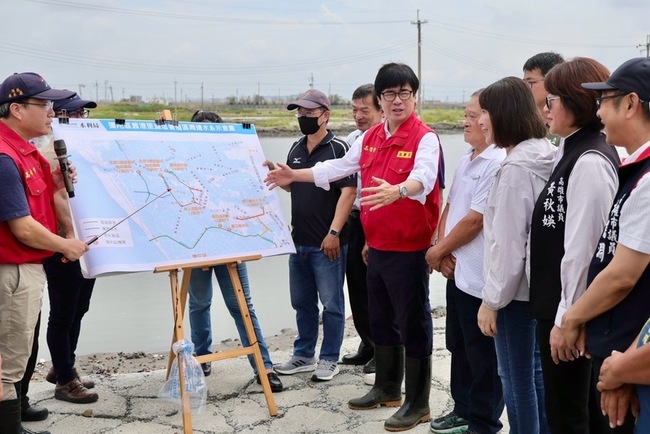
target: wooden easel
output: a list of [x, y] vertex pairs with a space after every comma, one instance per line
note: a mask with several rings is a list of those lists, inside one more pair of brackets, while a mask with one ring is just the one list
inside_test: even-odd
[[[231, 258], [218, 261], [210, 261], [170, 266], [158, 267], [153, 272], [169, 272], [174, 320], [172, 343], [184, 338], [184, 327], [183, 322], [192, 268], [206, 268], [221, 265], [227, 265], [230, 278], [231, 279], [250, 345], [239, 349], [233, 349], [196, 357], [197, 361], [201, 363], [252, 355], [255, 362], [269, 411], [270, 416], [277, 416], [277, 409], [267, 376], [257, 338], [255, 334], [247, 304], [243, 292], [236, 265], [241, 262], [261, 259], [261, 254], [243, 257]], [[183, 365], [178, 363], [179, 370], [182, 408], [182, 417], [185, 434], [192, 434], [191, 410], [189, 398], [185, 392]], [[170, 350], [167, 373], [168, 378], [175, 354]], [[179, 269], [183, 271], [182, 283], [179, 292], [178, 279]]]

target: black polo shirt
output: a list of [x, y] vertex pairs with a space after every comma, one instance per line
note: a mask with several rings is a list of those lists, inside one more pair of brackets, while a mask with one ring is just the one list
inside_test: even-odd
[[[291, 184], [292, 236], [294, 244], [308, 246], [320, 246], [322, 241], [329, 232], [339, 198], [343, 187], [357, 187], [356, 174], [331, 183], [328, 191], [306, 182], [295, 182]], [[319, 162], [343, 157], [349, 148], [348, 144], [343, 140], [336, 137], [330, 130], [320, 143], [309, 153], [307, 149], [307, 137], [305, 136], [294, 142], [288, 154], [287, 165], [294, 169], [310, 168]], [[340, 233], [341, 244], [347, 244], [348, 236], [347, 224], [345, 224]]]

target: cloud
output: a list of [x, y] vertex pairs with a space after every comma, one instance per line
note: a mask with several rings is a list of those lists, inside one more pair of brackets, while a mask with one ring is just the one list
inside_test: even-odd
[[439, 99], [461, 100], [474, 90], [507, 75], [519, 75], [526, 59], [537, 52], [552, 50], [569, 57], [580, 55], [596, 58], [612, 70], [626, 59], [641, 55], [637, 45], [646, 43], [648, 13], [647, 0], [589, 0], [530, 2], [507, 0], [496, 2], [469, 0], [462, 3], [437, 2], [434, 9], [430, 0], [403, 0], [398, 3], [388, 0], [339, 0], [324, 2], [293, 0], [271, 3], [259, 0], [214, 2], [185, 0], [181, 2], [140, 0], [105, 3], [99, 0], [24, 0], [3, 6], [4, 16], [31, 17], [34, 25], [26, 26], [22, 19], [6, 20], [0, 42], [0, 78], [17, 71], [33, 70], [44, 74], [53, 85], [75, 88], [80, 84], [97, 89], [97, 83], [108, 83], [120, 88], [119, 94], [170, 95], [182, 85], [185, 97], [199, 98], [202, 83], [206, 92], [217, 97], [239, 94], [294, 95], [306, 88], [313, 73], [315, 86], [347, 98], [359, 84], [373, 81], [378, 67], [389, 61], [403, 61], [417, 70], [418, 57], [416, 15], [418, 8], [422, 22], [422, 82], [425, 93]]

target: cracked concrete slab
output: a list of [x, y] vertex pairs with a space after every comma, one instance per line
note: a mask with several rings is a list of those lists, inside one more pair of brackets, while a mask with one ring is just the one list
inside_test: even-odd
[[[244, 357], [213, 362], [212, 375], [206, 378], [208, 387], [208, 400], [204, 411], [192, 415], [194, 433], [214, 434], [219, 433], [354, 433], [365, 434], [386, 432], [383, 428], [383, 422], [395, 412], [397, 408], [382, 408], [364, 411], [353, 411], [347, 407], [347, 400], [364, 395], [371, 387], [363, 384], [362, 366], [340, 365], [340, 373], [330, 381], [314, 383], [310, 379], [312, 373], [301, 373], [290, 376], [281, 376], [286, 390], [274, 395], [278, 411], [278, 416], [270, 417], [261, 387], [255, 382], [248, 361]], [[158, 393], [165, 380], [165, 370], [159, 370], [154, 372], [93, 376], [100, 401], [90, 404], [75, 404], [54, 400], [53, 395], [54, 386], [45, 382], [31, 382], [30, 387], [30, 403], [48, 407], [51, 415], [44, 421], [24, 424], [33, 431], [48, 430], [53, 434], [170, 434], [183, 432], [181, 411], [176, 404], [159, 399]], [[450, 411], [454, 405], [449, 392], [450, 356], [444, 344], [444, 317], [434, 319], [434, 345], [430, 404], [432, 418]], [[350, 320], [345, 324], [348, 331], [340, 354], [355, 352], [359, 342]], [[278, 363], [291, 356], [290, 348], [271, 352], [272, 360]], [[408, 433], [430, 433], [429, 424], [421, 424]], [[504, 433], [509, 430], [504, 411]]]

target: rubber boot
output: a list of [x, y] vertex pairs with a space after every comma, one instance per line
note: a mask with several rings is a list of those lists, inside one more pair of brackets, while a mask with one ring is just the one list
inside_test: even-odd
[[22, 426], [21, 430], [21, 434], [51, 434], [50, 431], [33, 431], [23, 426]]
[[389, 431], [402, 431], [411, 429], [421, 423], [429, 422], [430, 418], [429, 400], [431, 384], [431, 356], [420, 359], [407, 357], [405, 367], [406, 378], [405, 383], [406, 388], [405, 401], [399, 410], [385, 422], [384, 428]]
[[350, 409], [359, 410], [366, 410], [376, 408], [382, 405], [389, 407], [397, 407], [401, 405], [402, 397], [400, 389], [404, 374], [404, 346], [385, 346], [375, 345], [376, 372], [375, 383], [370, 391], [362, 397], [349, 400], [348, 404]]
[[21, 434], [21, 420], [20, 399], [15, 399], [11, 400], [0, 401], [0, 433], [5, 434]]

